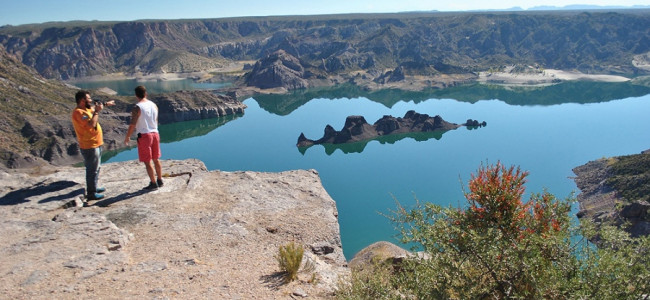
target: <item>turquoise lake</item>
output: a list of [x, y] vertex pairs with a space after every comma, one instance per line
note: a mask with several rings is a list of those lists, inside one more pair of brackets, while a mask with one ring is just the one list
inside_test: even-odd
[[[635, 154], [650, 148], [650, 126], [647, 121], [650, 110], [650, 88], [629, 83], [570, 82], [541, 88], [509, 88], [476, 84], [425, 92], [403, 92], [391, 90], [369, 93], [347, 85], [328, 89], [302, 91], [280, 96], [256, 96], [243, 101], [248, 107], [243, 115], [217, 119], [186, 122], [161, 126], [163, 159], [201, 159], [210, 170], [235, 171], [244, 170], [274, 172], [295, 169], [314, 169], [318, 171], [325, 188], [337, 204], [343, 247], [346, 258], [351, 259], [356, 252], [376, 241], [385, 240], [396, 242], [397, 231], [385, 215], [396, 208], [396, 201], [407, 207], [419, 200], [454, 206], [464, 206], [463, 187], [481, 164], [501, 162], [507, 165], [516, 165], [530, 172], [526, 191], [537, 193], [545, 189], [559, 197], [567, 197], [578, 191], [572, 179], [572, 168], [602, 157]], [[440, 116], [448, 122], [463, 123], [469, 118], [488, 122], [486, 127], [471, 130], [465, 127], [442, 133], [393, 136], [361, 143], [338, 145], [318, 145], [305, 149], [296, 148], [297, 139], [302, 131], [310, 139], [321, 138], [327, 123], [340, 131], [348, 115], [361, 115], [371, 124], [384, 115], [403, 116], [408, 110]], [[137, 152], [133, 149], [107, 156], [108, 163], [137, 159]], [[125, 94], [130, 95], [134, 86], [129, 86]]]

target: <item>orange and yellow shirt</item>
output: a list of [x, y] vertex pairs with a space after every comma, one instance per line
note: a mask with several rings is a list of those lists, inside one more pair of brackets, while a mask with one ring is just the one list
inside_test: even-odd
[[72, 113], [72, 121], [79, 145], [81, 149], [89, 149], [96, 148], [103, 145], [103, 133], [100, 125], [97, 123], [96, 127], [91, 127], [89, 122], [92, 117], [93, 113], [93, 109], [85, 109], [75, 108]]

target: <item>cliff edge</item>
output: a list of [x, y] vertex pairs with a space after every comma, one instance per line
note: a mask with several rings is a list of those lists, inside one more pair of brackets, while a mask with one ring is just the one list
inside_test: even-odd
[[573, 172], [577, 175], [574, 179], [581, 192], [577, 197], [580, 207], [578, 218], [590, 218], [596, 225], [605, 224], [620, 226], [634, 237], [650, 234], [650, 149], [639, 154], [599, 159], [574, 168]]
[[[197, 160], [163, 160], [164, 186], [156, 191], [146, 193], [141, 189], [147, 182], [144, 166], [135, 161], [103, 164], [99, 184], [107, 188], [106, 199], [90, 202], [88, 207], [79, 207], [83, 197], [85, 181], [83, 168], [57, 167], [34, 174], [0, 172], [0, 273], [4, 275], [0, 288], [7, 298], [49, 299], [54, 298], [114, 298], [127, 299], [160, 298], [199, 299], [279, 299], [298, 295], [316, 299], [331, 297], [339, 277], [347, 272], [341, 244], [335, 203], [323, 188], [317, 172], [313, 170], [299, 170], [276, 173], [207, 171], [203, 163]], [[304, 246], [303, 268], [297, 281], [285, 285], [275, 258], [279, 247], [293, 241]]]

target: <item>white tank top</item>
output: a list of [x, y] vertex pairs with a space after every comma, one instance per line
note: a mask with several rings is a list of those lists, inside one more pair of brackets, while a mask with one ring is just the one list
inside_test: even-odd
[[151, 100], [147, 100], [143, 102], [139, 102], [136, 104], [140, 109], [140, 114], [138, 120], [136, 124], [136, 133], [145, 133], [158, 132], [158, 126], [157, 122], [158, 118], [158, 113], [157, 106]]

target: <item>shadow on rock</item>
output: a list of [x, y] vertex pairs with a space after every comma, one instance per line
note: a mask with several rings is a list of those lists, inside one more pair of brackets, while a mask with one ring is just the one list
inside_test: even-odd
[[83, 197], [85, 193], [85, 189], [83, 188], [79, 188], [68, 193], [47, 198], [39, 201], [38, 203], [42, 204], [45, 203], [55, 201], [67, 200], [79, 196], [79, 197]]
[[[47, 184], [41, 182], [31, 187], [13, 191], [0, 198], [0, 205], [5, 206], [10, 205], [14, 205], [29, 202], [30, 197], [40, 196], [49, 193], [54, 193], [77, 185], [78, 183], [71, 181], [58, 181]], [[68, 198], [72, 195], [76, 195], [80, 190], [83, 195], [83, 188], [72, 192], [66, 195], [61, 195], [49, 198], [39, 201], [39, 203], [43, 203]]]
[[264, 285], [269, 288], [273, 289], [277, 289], [281, 286], [286, 283], [285, 278], [285, 272], [274, 272], [273, 274], [261, 276], [260, 278]]
[[112, 204], [121, 201], [129, 199], [149, 192], [151, 191], [145, 190], [138, 190], [140, 191], [133, 192], [123, 193], [114, 197], [110, 197], [103, 200], [101, 200], [91, 205], [87, 205], [90, 206], [107, 207]]

